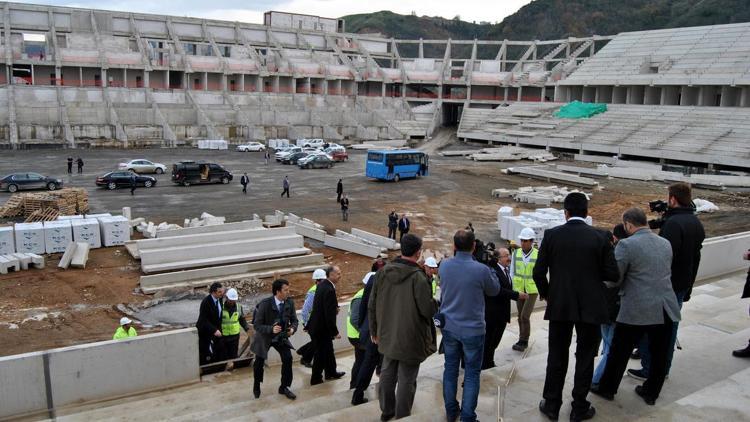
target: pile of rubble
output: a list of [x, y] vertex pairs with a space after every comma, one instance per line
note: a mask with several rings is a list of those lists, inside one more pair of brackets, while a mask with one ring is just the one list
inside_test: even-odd
[[[496, 198], [507, 198], [511, 197], [517, 202], [548, 206], [554, 203], [562, 203], [567, 195], [574, 192], [582, 192], [576, 189], [570, 190], [566, 187], [550, 186], [534, 187], [528, 186], [515, 189], [496, 189], [492, 190], [492, 196]], [[592, 193], [583, 192], [590, 200]]]
[[226, 220], [225, 217], [217, 217], [205, 212], [198, 218], [186, 219], [185, 218], [183, 226], [164, 222], [157, 224], [150, 221], [147, 222], [143, 217], [131, 219], [131, 225], [137, 231], [147, 238], [157, 238], [159, 232], [188, 228], [204, 227], [209, 226], [224, 224]]
[[65, 188], [57, 191], [53, 191], [26, 193], [17, 193], [12, 195], [0, 209], [0, 218], [25, 217], [25, 222], [51, 221], [56, 219], [61, 215], [69, 215], [84, 214], [89, 211], [88, 196], [86, 189], [82, 188]]

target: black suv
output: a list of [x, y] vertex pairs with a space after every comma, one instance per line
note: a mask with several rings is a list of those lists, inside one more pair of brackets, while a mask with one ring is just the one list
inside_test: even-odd
[[233, 175], [219, 164], [209, 163], [201, 161], [197, 162], [193, 161], [182, 161], [173, 165], [172, 176], [172, 181], [177, 184], [188, 186], [192, 184], [199, 184], [218, 183], [227, 184], [233, 179]]

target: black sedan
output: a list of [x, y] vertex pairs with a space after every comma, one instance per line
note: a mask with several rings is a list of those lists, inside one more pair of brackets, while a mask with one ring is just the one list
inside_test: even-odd
[[296, 165], [300, 159], [305, 157], [309, 155], [308, 154], [307, 152], [297, 152], [292, 154], [285, 157], [281, 160], [282, 164], [289, 164]]
[[298, 160], [297, 164], [300, 168], [304, 169], [317, 168], [332, 168], [334, 164], [334, 161], [325, 155], [321, 154], [314, 154], [306, 157], [302, 159]]
[[157, 181], [154, 177], [138, 175], [128, 171], [113, 171], [115, 172], [110, 172], [98, 177], [95, 182], [97, 186], [106, 187], [111, 190], [121, 187], [131, 187], [131, 177], [135, 177], [136, 181], [136, 186], [149, 188], [156, 185]]
[[12, 193], [22, 190], [42, 189], [53, 190], [62, 188], [63, 184], [62, 180], [41, 175], [37, 173], [14, 173], [5, 176], [0, 181], [0, 190], [6, 190]]

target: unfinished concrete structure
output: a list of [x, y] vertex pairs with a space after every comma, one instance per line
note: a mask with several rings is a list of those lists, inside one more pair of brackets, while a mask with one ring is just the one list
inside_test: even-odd
[[317, 26], [318, 30], [287, 26], [270, 26], [191, 18], [0, 2], [4, 18], [0, 59], [6, 71], [0, 73], [0, 137], [3, 147], [24, 147], [30, 145], [75, 146], [175, 146], [189, 144], [199, 139], [225, 139], [237, 142], [249, 139], [320, 137], [333, 140], [394, 139], [429, 136], [442, 123], [457, 123], [463, 108], [474, 106], [491, 108], [505, 101], [544, 101], [552, 98], [555, 83], [565, 78], [612, 37], [573, 38], [547, 41], [401, 40], [329, 31], [329, 25]]

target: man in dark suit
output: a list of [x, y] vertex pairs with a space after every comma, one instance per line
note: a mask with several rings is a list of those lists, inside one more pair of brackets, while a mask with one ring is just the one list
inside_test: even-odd
[[268, 350], [272, 347], [278, 352], [282, 360], [281, 383], [278, 392], [292, 400], [296, 399], [296, 395], [289, 388], [293, 380], [291, 351], [293, 347], [289, 339], [297, 330], [298, 322], [293, 301], [289, 296], [289, 282], [283, 278], [273, 281], [272, 288], [272, 296], [260, 301], [256, 307], [253, 318], [253, 324], [255, 332], [251, 348], [255, 355], [254, 368], [254, 381], [253, 392], [256, 399], [260, 397], [260, 385], [263, 381], [264, 365], [268, 354]]
[[[562, 395], [568, 363], [570, 345], [574, 327], [577, 335], [576, 362], [573, 392], [573, 401], [570, 421], [590, 420], [596, 411], [586, 399], [592, 382], [594, 360], [600, 340], [600, 325], [609, 321], [604, 281], [619, 281], [619, 271], [614, 256], [613, 249], [604, 232], [590, 227], [585, 221], [588, 211], [588, 200], [584, 194], [575, 192], [566, 196], [564, 206], [567, 223], [545, 231], [535, 268], [532, 274], [541, 298], [547, 301], [544, 319], [549, 320], [549, 347], [543, 398], [539, 405], [540, 411], [551, 419], [556, 420], [562, 403]], [[549, 282], [547, 278], [548, 270], [551, 276]]]
[[494, 251], [492, 259], [490, 261], [490, 267], [496, 273], [501, 287], [499, 293], [494, 296], [485, 296], [485, 312], [486, 332], [482, 365], [482, 370], [492, 368], [496, 366], [494, 360], [494, 352], [500, 343], [506, 327], [510, 320], [510, 301], [515, 300], [528, 298], [528, 294], [524, 292], [517, 292], [512, 289], [512, 283], [509, 275], [511, 262], [510, 253], [507, 248], [500, 248]]
[[325, 379], [338, 379], [344, 376], [346, 372], [337, 372], [333, 344], [334, 337], [339, 340], [340, 336], [336, 322], [338, 307], [335, 285], [341, 278], [341, 270], [336, 266], [332, 266], [326, 269], [327, 279], [321, 281], [318, 285], [313, 302], [313, 306], [307, 328], [312, 340], [315, 352], [313, 360], [311, 381], [311, 385], [323, 383], [323, 375], [325, 371]]
[[216, 282], [210, 285], [209, 291], [209, 295], [205, 297], [201, 303], [199, 310], [199, 316], [196, 325], [199, 336], [199, 356], [200, 364], [203, 365], [216, 360], [221, 356], [221, 340], [222, 298], [224, 293], [224, 289], [220, 283]]
[[410, 221], [406, 215], [402, 213], [402, 215], [398, 222], [399, 238], [399, 242], [402, 240], [403, 236], [409, 233], [410, 227]]

